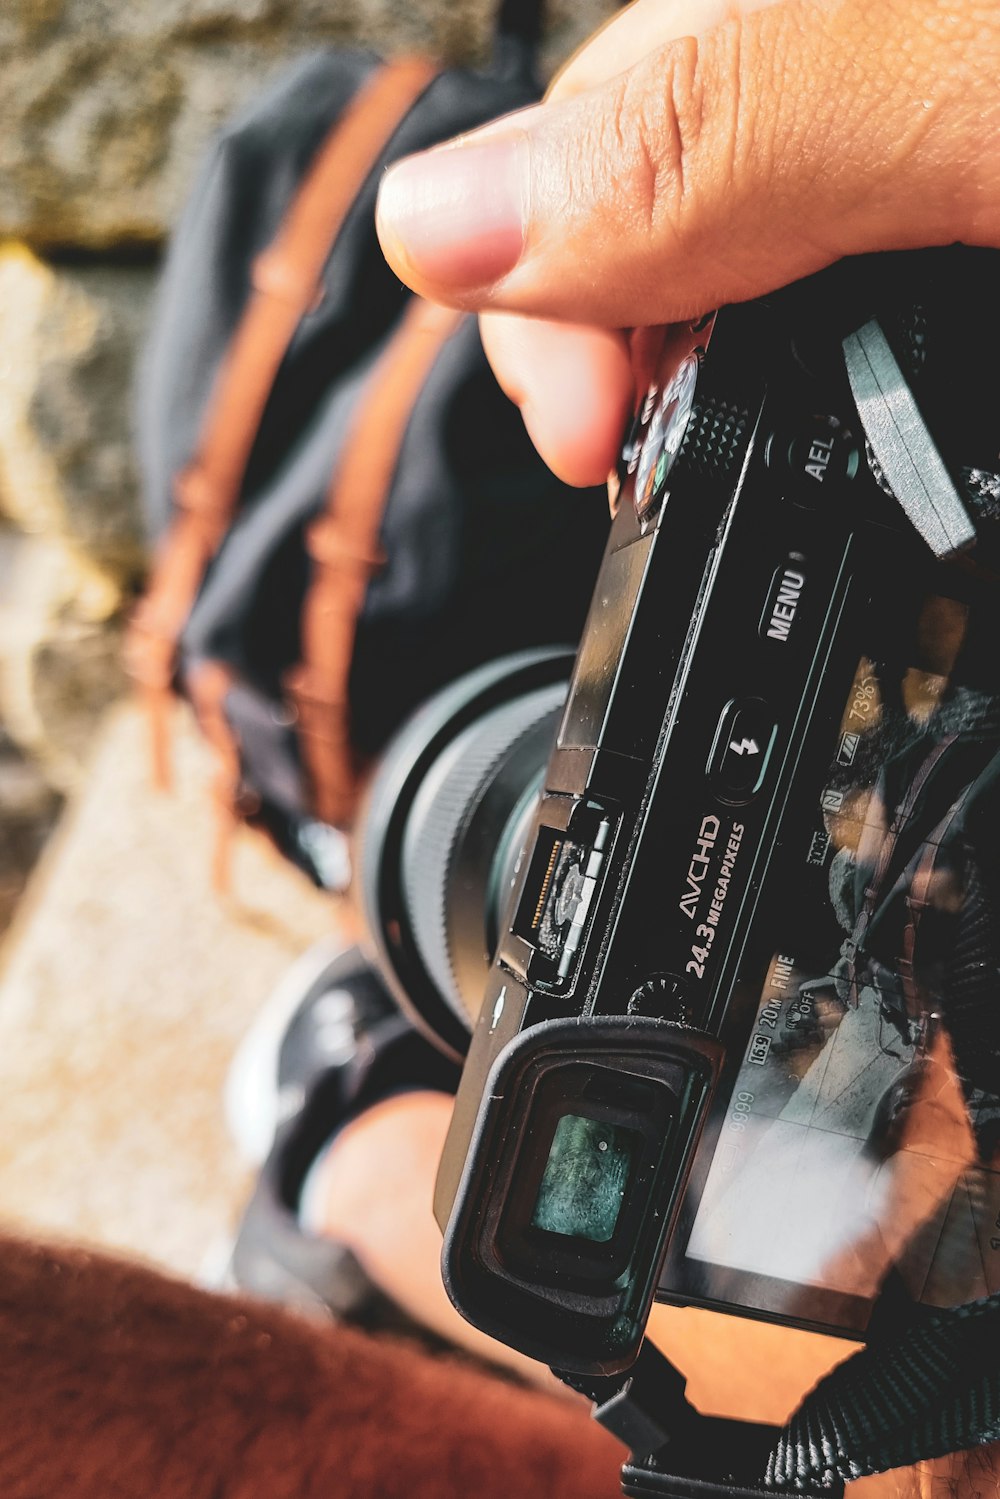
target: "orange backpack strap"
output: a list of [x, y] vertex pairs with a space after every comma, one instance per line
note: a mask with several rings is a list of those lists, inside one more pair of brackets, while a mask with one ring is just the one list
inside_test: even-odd
[[225, 709], [225, 699], [233, 683], [233, 673], [222, 662], [200, 661], [193, 664], [186, 677], [186, 685], [199, 726], [214, 753], [214, 771], [212, 781], [212, 800], [214, 805], [215, 823], [211, 865], [213, 887], [219, 895], [229, 890], [230, 856], [233, 838], [237, 827], [237, 800], [240, 782], [240, 758], [239, 745], [231, 730]]
[[317, 154], [274, 241], [253, 266], [251, 294], [216, 377], [195, 458], [174, 482], [177, 512], [162, 543], [145, 596], [132, 619], [126, 654], [130, 673], [147, 695], [153, 717], [154, 769], [161, 783], [167, 780], [165, 723], [178, 642], [207, 568], [232, 521], [250, 454], [275, 378], [301, 320], [321, 296], [323, 268], [348, 211], [393, 132], [438, 71], [429, 61], [405, 58], [378, 69], [359, 89]]
[[411, 412], [440, 349], [462, 320], [463, 314], [414, 298], [393, 338], [376, 365], [361, 396], [324, 511], [308, 530], [307, 546], [313, 561], [313, 577], [304, 602], [301, 624], [302, 659], [286, 678], [286, 687], [295, 704], [303, 766], [311, 784], [314, 811], [324, 822], [343, 827], [351, 820], [357, 798], [360, 767], [351, 746], [348, 689], [357, 623], [372, 573], [382, 564], [379, 542], [383, 513]]

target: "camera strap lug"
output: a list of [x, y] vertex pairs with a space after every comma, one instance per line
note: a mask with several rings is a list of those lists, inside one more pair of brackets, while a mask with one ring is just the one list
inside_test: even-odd
[[[637, 1499], [663, 1494], [673, 1499], [761, 1499], [776, 1492], [767, 1479], [769, 1460], [781, 1435], [780, 1427], [704, 1415], [687, 1400], [684, 1375], [646, 1338], [631, 1369], [624, 1375], [588, 1379], [554, 1370], [561, 1380], [594, 1402], [594, 1420], [632, 1451], [630, 1459], [622, 1468], [622, 1492]], [[807, 1499], [842, 1499], [845, 1484], [833, 1477], [830, 1483], [803, 1487], [795, 1492]]]
[[[767, 1481], [769, 1461], [781, 1434], [779, 1427], [702, 1415], [685, 1397], [685, 1376], [647, 1339], [634, 1366], [623, 1376], [586, 1379], [556, 1371], [565, 1382], [594, 1400], [593, 1417], [631, 1450], [631, 1458], [622, 1468], [622, 1492], [637, 1499], [665, 1495], [672, 1499], [759, 1499], [776, 1491]], [[809, 1499], [841, 1499], [845, 1485], [835, 1476], [828, 1484], [806, 1485], [795, 1491]]]
[[845, 1482], [1000, 1440], [1000, 1292], [982, 1300], [947, 1309], [922, 1308], [882, 1319], [867, 1346], [837, 1366], [814, 1387], [783, 1428], [700, 1415], [684, 1397], [685, 1380], [676, 1368], [647, 1341], [625, 1376], [584, 1380], [563, 1374], [562, 1379], [595, 1400], [594, 1417], [633, 1449], [621, 1472], [624, 1492], [636, 1499], [662, 1495], [674, 1499], [757, 1499], [789, 1492], [811, 1499], [842, 1499]]
[[[734, 1420], [701, 1416], [697, 1424], [663, 1449], [644, 1458], [633, 1457], [622, 1468], [622, 1491], [632, 1499], [650, 1499], [661, 1496], [670, 1499], [774, 1499], [776, 1489], [765, 1481], [769, 1459], [779, 1428]], [[837, 1478], [829, 1485], [808, 1484], [794, 1491], [802, 1499], [842, 1499], [845, 1484]]]
[[554, 1371], [564, 1382], [593, 1401], [593, 1417], [636, 1455], [645, 1456], [665, 1446], [678, 1431], [701, 1417], [685, 1397], [686, 1379], [677, 1368], [648, 1341], [644, 1339], [636, 1361], [624, 1375], [587, 1377]]

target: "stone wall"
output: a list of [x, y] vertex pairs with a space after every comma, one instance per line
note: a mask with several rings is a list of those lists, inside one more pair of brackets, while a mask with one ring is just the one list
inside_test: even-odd
[[[71, 787], [86, 756], [87, 725], [121, 687], [116, 632], [144, 567], [145, 552], [130, 439], [131, 388], [161, 250], [210, 134], [297, 54], [330, 43], [368, 46], [388, 54], [418, 50], [458, 61], [480, 60], [488, 50], [494, 7], [490, 0], [4, 0], [0, 10], [0, 451], [0, 515], [22, 540], [11, 552], [0, 639], [0, 724], [44, 759], [55, 785]], [[608, 0], [561, 0], [549, 5], [545, 64], [553, 67], [609, 12]]]
[[[0, 23], [5, 98], [0, 139], [0, 234], [22, 238], [36, 246], [119, 247], [127, 243], [158, 244], [174, 219], [207, 135], [295, 54], [333, 42], [369, 46], [385, 52], [421, 51], [458, 62], [483, 58], [488, 49], [494, 9], [493, 0], [4, 0]], [[607, 0], [561, 0], [549, 6], [548, 63], [565, 55], [608, 10]]]

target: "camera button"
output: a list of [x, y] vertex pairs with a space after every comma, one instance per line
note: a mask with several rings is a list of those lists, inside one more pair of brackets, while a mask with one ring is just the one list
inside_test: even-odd
[[708, 763], [708, 775], [714, 791], [724, 801], [737, 804], [749, 801], [763, 786], [779, 725], [765, 700], [751, 698], [730, 701], [723, 710], [716, 733]]
[[790, 552], [783, 563], [776, 568], [769, 586], [759, 623], [758, 632], [762, 640], [775, 642], [789, 652], [794, 651], [805, 639], [799, 624], [802, 603], [807, 591], [808, 573], [805, 557], [801, 553]]
[[772, 432], [765, 445], [765, 459], [768, 469], [775, 473], [779, 481], [788, 485], [787, 496], [794, 503], [809, 509], [843, 497], [860, 468], [860, 453], [853, 435], [836, 417], [818, 415], [799, 419], [793, 426]]

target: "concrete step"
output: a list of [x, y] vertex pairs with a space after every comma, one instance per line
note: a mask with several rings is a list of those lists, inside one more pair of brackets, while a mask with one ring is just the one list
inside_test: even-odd
[[253, 835], [240, 835], [234, 851], [234, 895], [222, 902], [209, 887], [214, 821], [206, 789], [209, 767], [204, 746], [183, 710], [177, 710], [176, 789], [165, 796], [149, 788], [144, 717], [131, 705], [115, 710], [104, 723], [82, 791], [71, 801], [33, 877], [0, 953], [0, 1219], [11, 1225], [138, 1254], [184, 1274], [194, 1274], [234, 1221], [250, 1184], [224, 1129], [221, 1092], [230, 1057], [271, 988], [290, 962], [334, 924], [330, 903]]

